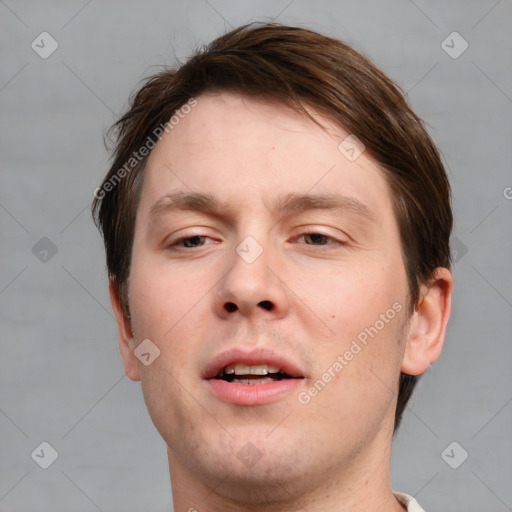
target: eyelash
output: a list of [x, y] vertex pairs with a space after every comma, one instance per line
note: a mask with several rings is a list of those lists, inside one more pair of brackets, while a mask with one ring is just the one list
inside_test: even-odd
[[[184, 242], [196, 238], [201, 238], [203, 239], [212, 238], [205, 235], [191, 235], [193, 236], [188, 236], [180, 238], [173, 242], [169, 245], [169, 248], [173, 249], [179, 246]], [[188, 247], [184, 247], [182, 246], [179, 248], [184, 249], [192, 249], [197, 248], [203, 246], [201, 245], [202, 246]]]
[[[330, 241], [330, 243], [318, 244], [304, 244], [306, 245], [310, 245], [314, 247], [326, 247], [332, 245], [345, 245], [345, 243], [338, 240], [330, 236], [320, 232], [313, 230], [302, 233], [299, 237], [295, 237], [295, 240], [299, 240], [302, 238], [309, 236], [318, 235]], [[192, 249], [196, 249], [205, 245], [204, 243], [201, 245], [190, 247], [184, 247], [182, 244], [195, 238], [206, 239], [212, 239], [211, 237], [204, 235], [194, 235], [190, 236], [182, 237], [171, 243], [167, 248], [176, 250], [185, 249], [183, 250]]]
[[298, 237], [295, 239], [300, 239], [309, 236], [317, 235], [321, 236], [325, 241], [325, 239], [330, 240], [331, 243], [322, 244], [316, 245], [318, 244], [305, 244], [307, 245], [311, 245], [315, 247], [325, 247], [331, 245], [344, 245], [344, 243], [330, 236], [320, 232], [314, 231], [316, 230], [312, 230], [303, 233]]

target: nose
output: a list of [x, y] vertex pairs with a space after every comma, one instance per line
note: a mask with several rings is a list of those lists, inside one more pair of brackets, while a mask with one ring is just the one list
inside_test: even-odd
[[251, 257], [247, 258], [242, 249], [238, 252], [234, 251], [227, 264], [229, 267], [220, 283], [214, 299], [214, 308], [217, 315], [224, 319], [247, 317], [283, 318], [289, 312], [289, 301], [286, 291], [286, 286], [278, 274], [276, 261], [272, 259], [269, 249], [264, 249], [258, 257], [253, 261]]

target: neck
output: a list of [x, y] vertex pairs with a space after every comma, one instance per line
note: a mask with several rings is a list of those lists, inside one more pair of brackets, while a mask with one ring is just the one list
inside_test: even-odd
[[[319, 478], [306, 474], [302, 480], [275, 482], [268, 482], [265, 500], [258, 499], [258, 492], [240, 494], [236, 489], [236, 482], [229, 482], [229, 476], [219, 476], [216, 482], [202, 480], [196, 471], [191, 471], [168, 448], [168, 455], [174, 505], [175, 512], [300, 512], [367, 512], [373, 510], [381, 512], [403, 512], [404, 510], [392, 493], [389, 472], [391, 452], [389, 439], [374, 439], [374, 449], [370, 446], [347, 464], [342, 464], [333, 471], [328, 471]], [[268, 486], [272, 486], [275, 490], [270, 500], [268, 494]], [[311, 485], [311, 480], [317, 483]]]

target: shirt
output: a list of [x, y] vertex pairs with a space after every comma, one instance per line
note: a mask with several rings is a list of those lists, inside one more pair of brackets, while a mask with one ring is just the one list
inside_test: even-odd
[[407, 512], [425, 512], [423, 508], [419, 505], [415, 499], [408, 495], [401, 493], [394, 492], [395, 497], [396, 496], [400, 503], [401, 503], [407, 507]]

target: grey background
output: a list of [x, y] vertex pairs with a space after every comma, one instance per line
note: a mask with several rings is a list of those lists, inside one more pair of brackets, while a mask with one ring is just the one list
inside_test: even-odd
[[[128, 95], [142, 78], [162, 64], [170, 65], [232, 27], [257, 19], [306, 26], [345, 40], [368, 55], [408, 92], [409, 101], [430, 126], [430, 131], [443, 153], [453, 186], [456, 221], [454, 244], [456, 251], [454, 309], [443, 357], [421, 381], [395, 440], [392, 474], [393, 488], [414, 495], [427, 511], [501, 512], [512, 509], [512, 416], [511, 339], [512, 323], [511, 232], [512, 219], [511, 127], [512, 101], [512, 4], [510, 0], [452, 1], [403, 0], [381, 1], [272, 0], [235, 2], [226, 0], [160, 1], [50, 1], [0, 0], [0, 109], [1, 113], [0, 256], [0, 511], [7, 512], [171, 511], [172, 507], [165, 446], [148, 418], [139, 385], [124, 377], [108, 296], [102, 242], [90, 218], [89, 205], [108, 163], [102, 137], [105, 130], [126, 107]], [[30, 47], [42, 31], [48, 31], [60, 46], [45, 60]], [[59, 453], [56, 461], [44, 471], [30, 455], [45, 440]], [[456, 30], [470, 45], [457, 59], [450, 57], [440, 44]], [[447, 40], [453, 51], [460, 49], [461, 40]], [[459, 468], [451, 469], [463, 459], [464, 449], [470, 455]]]

